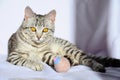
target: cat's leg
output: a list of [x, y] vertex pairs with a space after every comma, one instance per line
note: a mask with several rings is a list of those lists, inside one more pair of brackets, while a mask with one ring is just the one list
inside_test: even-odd
[[28, 55], [24, 53], [15, 52], [11, 52], [8, 56], [7, 61], [15, 65], [23, 66], [27, 67], [36, 71], [39, 71], [43, 70], [43, 65], [40, 63], [36, 63], [36, 62], [29, 59], [28, 60]]
[[68, 59], [70, 63], [71, 66], [74, 66], [79, 65], [79, 61], [77, 60], [72, 56], [68, 55], [64, 55], [64, 57]]
[[92, 70], [100, 72], [105, 72], [105, 67], [101, 64], [92, 59], [93, 58], [88, 57], [88, 55], [83, 52], [78, 52], [80, 53], [77, 53], [75, 58], [79, 61], [79, 64], [85, 65], [90, 67]]
[[42, 61], [50, 66], [54, 69], [54, 58], [58, 55], [52, 54], [54, 53], [47, 51], [49, 52], [45, 52], [42, 58]]
[[[92, 58], [88, 57], [88, 55], [84, 53], [84, 52], [78, 49], [69, 48], [66, 51], [67, 53], [66, 55], [67, 55], [68, 59], [70, 59], [71, 62], [72, 62], [72, 65], [77, 65], [77, 64], [84, 65], [90, 67], [90, 68], [95, 71], [99, 71], [99, 72], [105, 72], [105, 67], [101, 64], [92, 59]], [[75, 63], [75, 64], [74, 63]], [[77, 64], [76, 63], [77, 63]]]

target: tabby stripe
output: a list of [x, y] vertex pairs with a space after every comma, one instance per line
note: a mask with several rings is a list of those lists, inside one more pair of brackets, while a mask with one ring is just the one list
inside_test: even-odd
[[76, 52], [77, 51], [73, 50], [69, 53], [71, 53], [71, 56], [75, 58]]
[[64, 42], [65, 41], [61, 39], [60, 43], [62, 43], [63, 45]]
[[21, 57], [15, 58], [15, 56], [12, 60], [12, 62], [19, 60]]
[[73, 49], [69, 52], [72, 54], [74, 54], [74, 50]]
[[20, 61], [21, 57], [20, 57], [12, 62], [15, 64], [16, 66]]
[[71, 55], [72, 53], [70, 52], [75, 51], [71, 48], [72, 49], [67, 52]]
[[64, 41], [63, 43], [65, 46], [68, 42], [69, 41]]
[[14, 52], [13, 52], [9, 54], [9, 56], [16, 55], [18, 55], [18, 53]]
[[25, 40], [27, 40], [23, 34], [24, 33], [19, 33], [18, 35], [20, 38], [22, 40], [28, 44], [32, 46], [35, 47], [37, 46], [32, 45], [28, 42]]
[[57, 39], [57, 43], [61, 42], [59, 41], [61, 40]]
[[57, 39], [58, 41], [59, 44], [61, 39]]
[[20, 38], [21, 39], [26, 42], [23, 34], [21, 33], [18, 34], [18, 35]]
[[55, 42], [58, 43], [58, 39], [56, 38], [55, 37]]
[[12, 59], [17, 58], [18, 58], [18, 55], [13, 56], [15, 55], [11, 56], [9, 56], [8, 59], [8, 61], [12, 61]]
[[48, 64], [50, 64], [50, 60], [52, 56], [51, 54], [49, 57], [48, 55], [48, 58], [46, 62]]
[[15, 66], [16, 65], [20, 62], [20, 61], [21, 60], [17, 60], [13, 62]]
[[86, 55], [86, 54], [82, 52], [81, 51], [80, 56], [82, 56]]
[[75, 59], [79, 60], [80, 58], [80, 54], [76, 54], [75, 57]]
[[52, 54], [51, 57], [49, 61], [49, 65], [53, 65], [53, 61], [54, 57]]
[[51, 55], [51, 53], [50, 52], [46, 52], [43, 56], [44, 63], [45, 62], [49, 61], [48, 60], [49, 55]]
[[43, 56], [43, 57], [49, 54], [51, 52], [45, 52]]
[[10, 57], [14, 57], [18, 56], [18, 54], [11, 54]]
[[54, 32], [54, 30], [52, 29], [48, 29], [52, 32]]
[[70, 44], [69, 44], [64, 47], [65, 48], [70, 47], [72, 45]]
[[23, 66], [25, 66], [30, 67], [27, 65], [30, 65], [30, 60], [27, 60], [25, 61]]
[[24, 66], [24, 65], [26, 61], [26, 59], [23, 59], [23, 61], [21, 65]]
[[80, 63], [85, 62], [83, 61], [88, 59], [87, 55], [83, 55], [85, 56], [81, 56], [80, 55], [79, 60]]
[[36, 18], [36, 21], [35, 26], [37, 26], [38, 22], [38, 18]]
[[80, 54], [78, 50], [74, 56], [76, 58], [78, 54]]
[[14, 65], [17, 65], [19, 61], [18, 59], [17, 61], [13, 62]]
[[80, 58], [83, 58], [81, 57], [86, 56], [86, 54], [82, 53], [80, 53]]
[[82, 60], [88, 59], [87, 55], [85, 55], [81, 57], [81, 61]]
[[73, 48], [69, 48], [70, 49], [66, 50], [66, 54], [67, 53]]

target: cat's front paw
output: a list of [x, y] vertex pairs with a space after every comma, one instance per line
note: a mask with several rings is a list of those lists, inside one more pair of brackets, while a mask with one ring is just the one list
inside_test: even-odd
[[45, 68], [44, 67], [42, 64], [34, 63], [29, 67], [33, 70], [37, 71], [41, 71]]
[[44, 69], [44, 65], [43, 64], [35, 63], [35, 62], [31, 64], [26, 64], [26, 68], [27, 67], [35, 71], [42, 71]]
[[101, 64], [97, 63], [98, 64], [94, 64], [92, 67], [93, 70], [98, 72], [102, 72], [105, 73], [106, 71], [105, 67]]

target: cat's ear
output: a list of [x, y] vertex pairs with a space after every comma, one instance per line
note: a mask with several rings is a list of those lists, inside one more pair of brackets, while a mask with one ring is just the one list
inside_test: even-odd
[[46, 16], [48, 18], [53, 22], [55, 21], [56, 13], [56, 11], [54, 10], [50, 11]]
[[35, 14], [29, 6], [28, 5], [25, 9], [25, 14], [24, 17], [26, 21], [27, 19], [35, 16]]

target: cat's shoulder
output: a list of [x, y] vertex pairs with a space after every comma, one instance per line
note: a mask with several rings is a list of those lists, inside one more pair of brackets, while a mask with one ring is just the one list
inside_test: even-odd
[[16, 38], [16, 33], [13, 33], [9, 39], [9, 42], [15, 40]]

